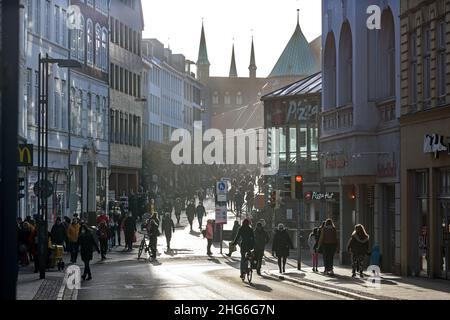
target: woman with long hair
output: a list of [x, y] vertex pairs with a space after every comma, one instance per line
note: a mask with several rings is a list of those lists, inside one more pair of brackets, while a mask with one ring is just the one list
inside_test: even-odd
[[337, 236], [337, 231], [333, 222], [331, 219], [327, 219], [324, 226], [321, 231], [319, 241], [319, 252], [322, 252], [323, 256], [323, 260], [325, 269], [324, 268], [324, 273], [330, 275], [334, 275], [333, 264], [334, 256], [337, 250], [338, 241]]
[[370, 238], [365, 229], [363, 225], [357, 224], [355, 227], [350, 239], [347, 245], [347, 250], [351, 253], [352, 259], [352, 277], [356, 277], [356, 272], [360, 272], [360, 277], [363, 278], [363, 272], [365, 264], [366, 257], [369, 253], [369, 240]]

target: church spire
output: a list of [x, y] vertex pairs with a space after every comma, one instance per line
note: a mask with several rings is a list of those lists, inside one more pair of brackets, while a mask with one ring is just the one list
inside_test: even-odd
[[199, 50], [197, 64], [197, 77], [201, 82], [205, 83], [209, 78], [209, 73], [210, 63], [208, 59], [207, 49], [206, 42], [205, 34], [204, 30], [203, 19], [202, 20], [201, 38], [200, 41]]
[[232, 52], [232, 56], [230, 70], [229, 77], [237, 77], [237, 72], [235, 59], [234, 44], [233, 42]]
[[254, 44], [253, 37], [252, 35], [251, 49], [251, 53], [249, 69], [249, 74], [250, 78], [256, 78], [256, 72], [257, 68], [255, 60]]

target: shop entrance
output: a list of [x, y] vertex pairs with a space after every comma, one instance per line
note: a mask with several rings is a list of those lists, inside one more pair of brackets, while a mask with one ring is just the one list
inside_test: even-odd
[[439, 265], [441, 277], [445, 279], [450, 279], [450, 200], [441, 200], [440, 210], [440, 214], [438, 222], [440, 223], [438, 230], [440, 230], [439, 239], [439, 243], [438, 247], [439, 251]]
[[385, 186], [384, 195], [384, 205], [382, 225], [383, 240], [382, 251], [383, 255], [381, 260], [383, 272], [394, 272], [395, 270], [395, 228], [395, 186]]

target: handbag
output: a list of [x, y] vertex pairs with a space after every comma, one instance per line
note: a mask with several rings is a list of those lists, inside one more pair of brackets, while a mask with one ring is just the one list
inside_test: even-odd
[[230, 253], [232, 253], [236, 251], [237, 251], [236, 245], [232, 243], [230, 243], [229, 246]]

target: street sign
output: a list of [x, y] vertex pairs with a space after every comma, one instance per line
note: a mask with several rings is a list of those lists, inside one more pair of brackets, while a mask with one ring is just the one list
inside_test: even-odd
[[222, 206], [218, 205], [217, 207], [216, 205], [216, 212], [215, 210], [216, 215], [215, 224], [219, 224], [217, 225], [223, 224], [227, 224], [227, 206]]
[[35, 195], [40, 198], [48, 198], [53, 195], [54, 189], [53, 184], [51, 183], [47, 180], [39, 180], [39, 181], [35, 183], [33, 190]]
[[217, 202], [225, 202], [227, 201], [228, 187], [226, 182], [224, 181], [220, 181], [218, 182], [217, 182], [216, 186]]
[[33, 165], [33, 145], [31, 144], [22, 144], [18, 145], [18, 166], [21, 167], [32, 167]]

